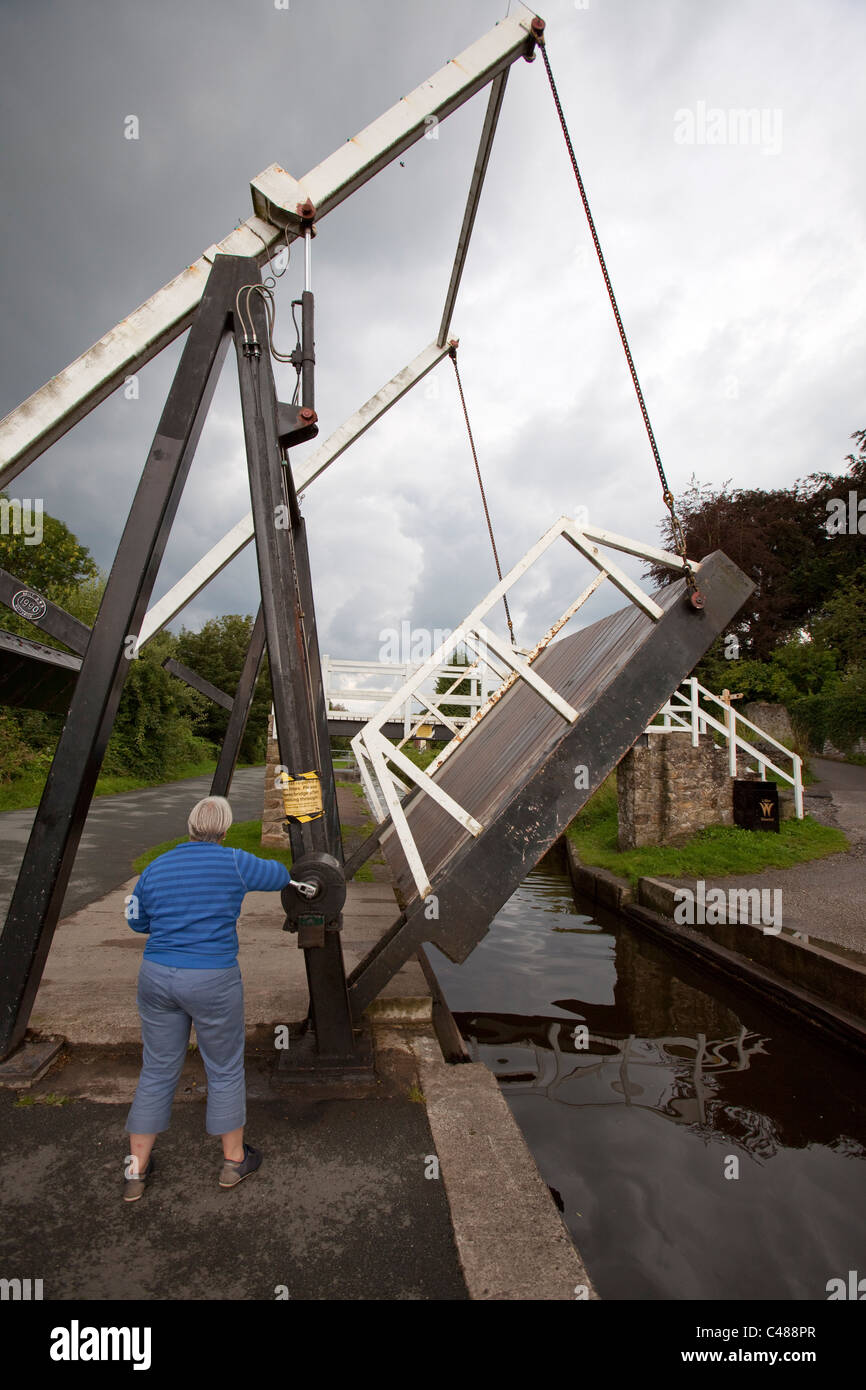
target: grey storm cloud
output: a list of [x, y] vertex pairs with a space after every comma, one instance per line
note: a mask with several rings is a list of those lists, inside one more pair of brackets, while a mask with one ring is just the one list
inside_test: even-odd
[[[840, 464], [862, 415], [864, 212], [860, 140], [866, 103], [858, 65], [866, 37], [866, 9], [845, 0], [735, 0], [721, 8], [676, 0], [558, 0], [543, 7], [552, 62], [669, 478], [676, 492], [690, 480], [771, 488]], [[300, 176], [503, 17], [507, 2], [293, 0], [279, 10], [272, 0], [153, 0], [145, 4], [60, 0], [39, 5], [2, 4], [3, 369], [1, 410], [8, 412], [250, 212], [249, 180], [273, 161]], [[542, 68], [539, 62], [513, 66], [453, 326], [503, 564], [509, 567], [559, 514], [585, 506], [593, 524], [659, 543], [660, 488]], [[374, 657], [387, 628], [452, 628], [496, 578], [451, 367], [447, 360], [312, 486], [305, 499], [322, 647], [336, 657]], [[323, 438], [436, 336], [486, 99], [481, 93], [322, 222], [313, 248], [317, 317], [317, 401]], [[116, 392], [14, 482], [13, 496], [40, 496], [109, 567], [182, 345], [178, 341], [140, 372], [137, 400]], [[153, 595], [159, 597], [249, 508], [236, 385], [228, 358]], [[218, 613], [256, 611], [256, 559], [250, 547], [176, 620], [194, 628]], [[569, 602], [578, 575], [567, 555], [514, 597], [528, 639]], [[278, 286], [277, 344], [293, 345], [289, 300], [301, 288], [298, 257]], [[139, 140], [123, 138], [127, 116], [139, 118]], [[292, 393], [291, 373], [276, 369], [283, 395]], [[757, 111], [753, 125], [732, 112]]]

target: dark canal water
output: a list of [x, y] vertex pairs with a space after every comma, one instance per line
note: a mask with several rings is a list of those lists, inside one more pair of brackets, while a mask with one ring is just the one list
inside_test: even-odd
[[[472, 1055], [493, 1070], [601, 1296], [610, 1299], [827, 1299], [827, 1280], [866, 1272], [866, 1113], [863, 1101], [862, 1065], [856, 1057], [826, 1043], [644, 938], [616, 916], [576, 906], [563, 861], [548, 856], [500, 912], [487, 937], [462, 966], [455, 966], [431, 946], [429, 957]], [[575, 1027], [588, 1028], [588, 1047], [576, 1048]]]

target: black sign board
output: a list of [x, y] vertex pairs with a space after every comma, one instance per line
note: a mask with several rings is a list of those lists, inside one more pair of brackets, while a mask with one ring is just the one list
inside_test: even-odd
[[775, 783], [750, 780], [734, 780], [733, 789], [733, 802], [734, 824], [738, 827], [755, 830], [780, 832], [780, 821], [778, 787]]

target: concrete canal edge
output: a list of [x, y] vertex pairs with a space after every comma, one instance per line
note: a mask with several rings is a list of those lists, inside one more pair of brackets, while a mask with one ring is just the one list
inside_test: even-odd
[[763, 999], [797, 1015], [844, 1043], [866, 1049], [866, 966], [784, 932], [768, 933], [750, 921], [727, 920], [716, 923], [701, 923], [700, 930], [674, 921], [678, 888], [663, 880], [646, 877], [639, 879], [635, 893], [627, 882], [606, 871], [581, 863], [574, 845], [567, 836], [562, 838], [574, 891], [605, 907], [621, 912], [630, 924], [655, 936], [673, 949], [723, 973]]
[[431, 1032], [407, 1033], [395, 1027], [386, 1031], [377, 1023], [377, 1054], [391, 1050], [412, 1054], [416, 1068], [448, 1202], [458, 1256], [470, 1299], [488, 1301], [598, 1300], [599, 1296], [493, 1074], [483, 1063], [448, 1064], [439, 1041]]
[[482, 1063], [473, 1063], [423, 947], [417, 956], [430, 996], [413, 1000], [376, 1001], [366, 1012], [374, 1029], [377, 1069], [398, 1074], [410, 1059], [425, 1108], [449, 1208], [455, 1244], [470, 1300], [492, 1301], [598, 1300], [599, 1296], [492, 1071]]

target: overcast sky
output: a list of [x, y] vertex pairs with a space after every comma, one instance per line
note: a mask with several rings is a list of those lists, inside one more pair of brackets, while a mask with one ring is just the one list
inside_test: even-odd
[[[771, 488], [842, 464], [853, 430], [864, 425], [864, 179], [866, 7], [861, 0], [588, 0], [554, 0], [543, 8], [554, 71], [668, 476], [676, 492], [690, 480]], [[249, 180], [275, 160], [298, 178], [503, 17], [508, 0], [289, 0], [146, 0], [2, 1], [3, 414], [14, 407], [251, 212]], [[662, 506], [655, 470], [540, 60], [513, 66], [453, 326], [503, 564], [509, 567], [558, 515], [584, 506], [592, 523], [658, 544]], [[496, 580], [450, 363], [446, 361], [311, 487], [305, 499], [322, 649], [337, 657], [375, 658], [387, 627], [452, 628]], [[314, 244], [320, 440], [436, 336], [486, 100], [483, 92], [324, 220]], [[109, 567], [180, 351], [181, 339], [141, 372], [139, 400], [115, 393], [13, 483], [11, 496], [40, 497]], [[229, 355], [157, 583], [157, 598], [249, 508], [233, 357]], [[586, 580], [568, 550], [514, 596], [519, 637], [532, 641]], [[257, 609], [255, 556], [250, 548], [181, 615], [194, 630], [211, 616]], [[294, 346], [288, 302], [303, 286], [300, 254], [279, 285], [277, 345]], [[758, 113], [750, 140], [729, 114], [744, 108]], [[126, 116], [139, 117], [140, 139], [124, 139]], [[294, 375], [277, 368], [284, 398], [290, 398]]]

